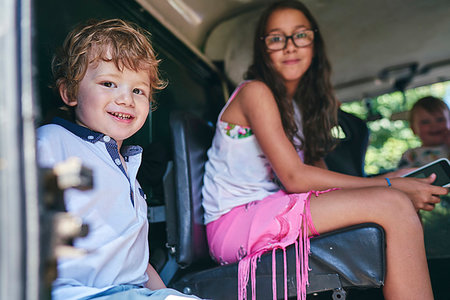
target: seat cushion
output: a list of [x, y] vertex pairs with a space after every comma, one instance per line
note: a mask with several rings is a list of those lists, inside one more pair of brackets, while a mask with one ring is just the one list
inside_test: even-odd
[[[371, 223], [366, 223], [327, 233], [311, 239], [311, 245], [309, 281], [310, 283], [307, 289], [307, 294], [339, 288], [379, 288], [384, 284], [385, 268], [385, 247], [384, 230], [378, 225]], [[181, 291], [190, 292], [203, 298], [220, 299], [237, 299], [238, 287], [237, 273], [238, 269], [238, 263], [220, 266], [201, 270], [197, 270], [202, 266], [196, 266], [179, 278], [169, 285]], [[257, 265], [256, 276], [257, 280], [256, 291], [258, 299], [261, 295], [272, 295], [272, 253], [265, 253]], [[287, 266], [287, 284], [289, 297], [296, 296], [295, 248], [292, 244], [286, 250]], [[284, 298], [283, 251], [276, 251], [277, 298]], [[249, 298], [252, 290], [248, 288]]]

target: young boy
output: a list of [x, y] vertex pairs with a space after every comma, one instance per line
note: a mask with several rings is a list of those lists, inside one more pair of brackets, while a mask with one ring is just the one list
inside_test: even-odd
[[423, 146], [408, 150], [403, 154], [399, 164], [399, 168], [412, 167], [420, 167], [439, 158], [449, 158], [450, 134], [450, 122], [449, 109], [445, 102], [432, 96], [428, 96], [420, 99], [414, 104], [410, 112], [410, 126], [413, 131], [421, 140]]
[[135, 178], [141, 161], [141, 146], [123, 146], [123, 141], [137, 132], [143, 125], [148, 115], [154, 90], [165, 88], [165, 82], [159, 78], [158, 63], [146, 32], [135, 25], [118, 19], [103, 21], [92, 21], [76, 28], [68, 35], [61, 50], [53, 58], [52, 69], [56, 82], [55, 87], [64, 103], [73, 116], [73, 120], [55, 119], [52, 124], [46, 125], [38, 129], [38, 151], [39, 161], [42, 166], [50, 167], [73, 156], [80, 158], [84, 165], [92, 169], [94, 176], [94, 188], [89, 191], [68, 190], [65, 194], [65, 204], [68, 211], [89, 225], [88, 237], [76, 239], [73, 246], [86, 250], [87, 254], [79, 258], [63, 258], [58, 261], [58, 277], [54, 283], [52, 293], [53, 299], [89, 299], [93, 298], [110, 299], [139, 299], [143, 298], [164, 299], [169, 295], [187, 296], [167, 288], [149, 262], [147, 207], [142, 189]]

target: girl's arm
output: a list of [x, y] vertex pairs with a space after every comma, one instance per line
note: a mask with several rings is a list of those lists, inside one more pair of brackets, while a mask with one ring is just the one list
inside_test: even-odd
[[145, 287], [151, 290], [154, 290], [166, 288], [166, 287], [162, 280], [156, 271], [151, 265], [152, 264], [148, 264], [148, 266], [146, 272], [149, 278], [149, 279], [145, 285]]
[[[246, 125], [251, 127], [263, 151], [270, 162], [273, 169], [288, 192], [295, 193], [306, 192], [310, 190], [323, 190], [331, 188], [357, 188], [373, 186], [387, 186], [387, 181], [383, 178], [365, 178], [346, 175], [313, 166], [303, 164], [295, 149], [285, 134], [277, 105], [269, 88], [263, 82], [253, 81], [244, 86], [233, 101], [233, 108], [227, 115], [228, 109], [223, 115], [223, 119], [229, 122], [235, 122], [240, 125]], [[433, 210], [435, 203], [440, 202], [439, 198], [432, 195], [442, 195], [447, 194], [447, 189], [430, 185], [434, 181], [434, 177], [421, 179], [405, 178], [397, 178], [391, 179], [392, 186], [408, 194], [417, 209]], [[243, 118], [246, 124], [239, 122]]]
[[326, 164], [324, 159], [322, 158], [315, 162], [314, 163], [313, 165], [320, 168], [324, 169], [328, 169], [327, 165]]

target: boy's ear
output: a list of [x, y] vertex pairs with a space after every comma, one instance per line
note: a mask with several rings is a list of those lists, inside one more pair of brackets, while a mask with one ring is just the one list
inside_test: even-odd
[[411, 123], [410, 126], [411, 129], [415, 135], [417, 135], [417, 131], [416, 133], [415, 127], [413, 123]]
[[66, 86], [64, 83], [60, 85], [59, 90], [60, 96], [64, 103], [69, 106], [76, 106], [77, 104], [77, 100], [75, 99], [70, 99], [68, 95]]

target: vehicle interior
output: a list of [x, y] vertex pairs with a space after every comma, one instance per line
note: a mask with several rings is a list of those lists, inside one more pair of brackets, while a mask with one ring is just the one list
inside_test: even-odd
[[[0, 65], [4, 71], [0, 83], [0, 104], [8, 118], [3, 118], [0, 133], [2, 141], [0, 145], [0, 238], [1, 248], [0, 299], [50, 299], [50, 285], [55, 276], [55, 261], [59, 255], [81, 255], [69, 246], [72, 239], [88, 234], [88, 224], [75, 224], [70, 234], [60, 232], [72, 221], [59, 217], [64, 210], [63, 192], [67, 187], [88, 188], [92, 183], [89, 170], [79, 168], [62, 175], [51, 170], [41, 170], [36, 165], [35, 130], [58, 113], [59, 99], [52, 90], [51, 57], [71, 29], [80, 22], [93, 18], [121, 18], [137, 23], [151, 33], [151, 40], [161, 62], [161, 75], [169, 82], [168, 87], [155, 95], [158, 105], [141, 130], [126, 142], [144, 147], [144, 159], [139, 180], [147, 195], [150, 227], [150, 261], [168, 286], [209, 299], [234, 299], [232, 291], [237, 291], [237, 264], [220, 266], [210, 258], [207, 247], [200, 200], [203, 168], [218, 114], [234, 88], [241, 82], [251, 59], [253, 33], [259, 14], [272, 0], [166, 0], [81, 0], [77, 1], [35, 0], [5, 0], [0, 20]], [[365, 101], [378, 96], [450, 80], [450, 3], [446, 0], [357, 0], [302, 0], [318, 20], [332, 66], [332, 81], [337, 98], [342, 104]], [[376, 224], [362, 224], [313, 238], [311, 244], [309, 299], [383, 299], [381, 291], [385, 275], [384, 230]], [[367, 121], [340, 109], [339, 124], [344, 134], [337, 148], [325, 158], [329, 169], [351, 175], [366, 176], [364, 169], [366, 152], [370, 139]], [[429, 258], [429, 266], [436, 299], [447, 299], [450, 294], [450, 249], [445, 249], [446, 254]], [[296, 298], [295, 269], [288, 269], [287, 282], [283, 281], [283, 254], [280, 250], [276, 255], [277, 299]], [[262, 257], [257, 270], [256, 299], [269, 299], [272, 294], [272, 256]], [[74, 183], [64, 186], [57, 181], [62, 176], [77, 178]], [[295, 249], [291, 247], [286, 250], [288, 262], [295, 258]], [[403, 115], [406, 108], [400, 106], [396, 114]]]

